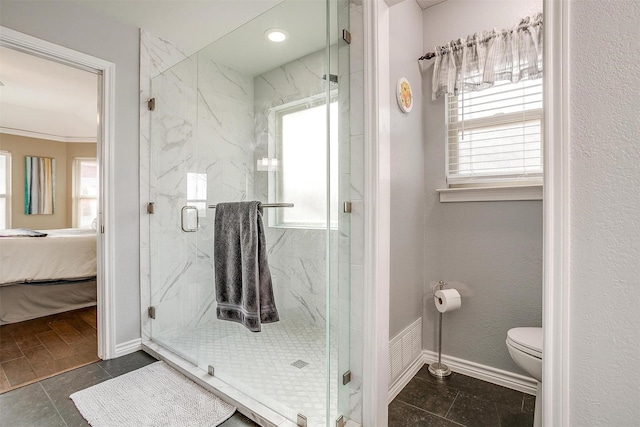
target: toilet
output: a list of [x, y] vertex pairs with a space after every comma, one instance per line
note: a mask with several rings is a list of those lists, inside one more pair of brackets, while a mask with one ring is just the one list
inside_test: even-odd
[[514, 362], [521, 368], [538, 382], [535, 402], [534, 423], [534, 427], [538, 427], [542, 425], [542, 415], [541, 411], [542, 403], [542, 355], [543, 331], [541, 327], [519, 327], [508, 330], [506, 344], [509, 352]]

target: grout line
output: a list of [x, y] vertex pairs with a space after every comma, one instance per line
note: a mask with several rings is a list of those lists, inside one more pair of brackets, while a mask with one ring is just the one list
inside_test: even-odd
[[99, 363], [101, 361], [96, 361], [98, 362], [94, 362], [97, 366], [107, 374], [111, 379], [114, 378], [103, 366]]
[[444, 418], [446, 419], [446, 418], [449, 414], [455, 402], [460, 394], [460, 391], [457, 391], [457, 393], [452, 402], [449, 408], [445, 414]]
[[66, 421], [62, 415], [61, 415], [57, 406], [53, 401], [50, 396], [49, 394], [40, 382], [38, 382], [38, 383], [52, 404], [54, 408], [65, 425], [68, 426], [67, 422]]
[[457, 422], [446, 418], [442, 416], [426, 410], [401, 400], [400, 401], [401, 403], [411, 407], [427, 413], [431, 415], [445, 420], [452, 423], [465, 427], [468, 427], [465, 425]]

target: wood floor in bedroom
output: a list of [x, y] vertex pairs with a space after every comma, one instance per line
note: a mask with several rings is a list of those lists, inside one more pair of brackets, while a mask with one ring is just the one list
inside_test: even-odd
[[0, 394], [17, 388], [100, 360], [97, 354], [96, 306], [17, 323], [0, 326]]

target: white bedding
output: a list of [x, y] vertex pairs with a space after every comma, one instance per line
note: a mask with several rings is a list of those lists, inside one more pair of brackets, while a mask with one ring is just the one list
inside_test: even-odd
[[40, 230], [48, 234], [46, 237], [0, 237], [0, 286], [19, 283], [60, 280], [71, 280], [94, 277], [97, 270], [96, 255], [97, 249], [96, 230], [66, 229], [58, 230]]

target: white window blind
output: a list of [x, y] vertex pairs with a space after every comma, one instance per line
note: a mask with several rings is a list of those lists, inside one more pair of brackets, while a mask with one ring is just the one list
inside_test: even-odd
[[10, 228], [10, 222], [11, 180], [11, 154], [6, 151], [0, 151], [0, 229], [6, 229]]
[[542, 135], [541, 131], [542, 111], [542, 78], [512, 83], [508, 81], [498, 82], [492, 87], [481, 91], [447, 95], [447, 181], [450, 186], [479, 186], [536, 183], [542, 183]]

